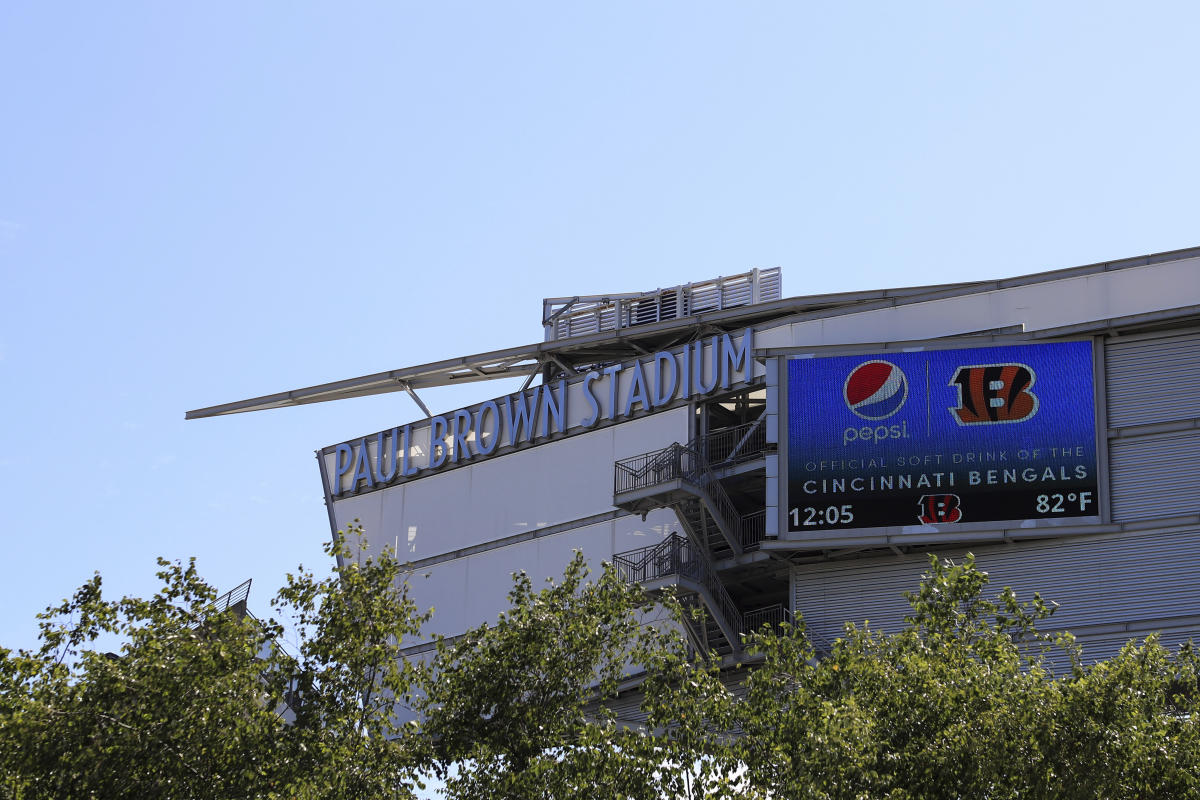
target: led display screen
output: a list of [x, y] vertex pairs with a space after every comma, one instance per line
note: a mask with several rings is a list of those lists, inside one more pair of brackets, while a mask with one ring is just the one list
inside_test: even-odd
[[794, 359], [787, 361], [788, 438], [786, 527], [789, 532], [891, 526], [939, 526], [973, 522], [1097, 516], [1099, 512], [1092, 345], [1087, 341]]

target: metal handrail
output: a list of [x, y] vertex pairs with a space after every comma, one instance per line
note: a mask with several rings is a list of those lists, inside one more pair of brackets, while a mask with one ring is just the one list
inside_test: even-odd
[[713, 311], [778, 300], [781, 296], [781, 270], [776, 268], [751, 270], [747, 272], [648, 292], [549, 298], [543, 300], [543, 322], [546, 342], [584, 335], [684, 317], [707, 311]]
[[682, 469], [679, 450], [681, 446], [676, 443], [664, 449], [627, 458], [616, 462], [614, 466], [614, 493], [646, 488], [681, 477]]
[[209, 608], [214, 612], [219, 612], [227, 610], [231, 608], [235, 608], [240, 604], [244, 605], [247, 601], [253, 579], [248, 579], [233, 589], [228, 591], [215, 599]]
[[766, 509], [741, 516], [739, 526], [739, 541], [744, 549], [754, 546], [762, 542], [766, 537]]
[[740, 638], [745, 629], [742, 615], [726, 589], [699, 550], [688, 537], [673, 533], [659, 544], [614, 555], [613, 563], [619, 575], [629, 583], [643, 583], [657, 579], [675, 576], [690, 578], [705, 588], [717, 606], [712, 612], [719, 613], [732, 630], [737, 641], [730, 644], [736, 649], [740, 649]]
[[690, 444], [704, 455], [710, 465], [725, 466], [741, 463], [759, 457], [766, 448], [766, 430], [761, 419], [715, 432], [699, 438]]
[[743, 617], [743, 628], [749, 633], [756, 632], [765, 625], [776, 627], [785, 622], [792, 622], [792, 616], [788, 608], [779, 602], [768, 606], [746, 612]]
[[658, 544], [613, 555], [613, 563], [619, 574], [626, 582], [641, 583], [669, 574], [676, 574], [664, 565], [672, 563], [670, 554], [674, 546], [670, 536]]
[[830, 655], [833, 650], [833, 642], [806, 626], [805, 631], [805, 635], [812, 646], [815, 652], [821, 655]]
[[684, 453], [692, 457], [684, 462], [689, 461], [691, 469], [682, 475], [683, 479], [705, 492], [720, 518], [734, 537], [740, 538], [742, 518], [723, 486], [709, 467], [706, 459], [699, 453], [689, 447], [684, 447]]
[[675, 443], [665, 448], [615, 461], [614, 490], [617, 493], [645, 488], [683, 476], [685, 472], [692, 472], [689, 465], [683, 464], [683, 449], [701, 457], [710, 465], [727, 466], [758, 458], [766, 449], [766, 430], [759, 420], [719, 431], [691, 440], [686, 446]]
[[201, 626], [212, 616], [232, 609], [238, 617], [249, 616], [253, 618], [248, 609], [247, 603], [253, 579], [248, 579], [241, 584], [219, 596], [203, 609], [195, 620], [190, 625], [194, 628]]
[[[647, 488], [677, 479], [688, 483], [705, 493], [716, 514], [742, 547], [753, 546], [765, 539], [765, 510], [742, 516], [710, 466], [707, 458], [694, 446], [674, 443], [668, 447], [617, 461], [614, 466], [614, 494]], [[745, 435], [747, 428], [740, 432]]]
[[[743, 629], [748, 635], [760, 631], [765, 625], [775, 628], [786, 622], [794, 626], [795, 618], [791, 611], [784, 605], [780, 603], [767, 606], [746, 612], [743, 618]], [[805, 636], [816, 654], [822, 656], [827, 656], [832, 653], [833, 643], [820, 634], [806, 627], [804, 631]]]

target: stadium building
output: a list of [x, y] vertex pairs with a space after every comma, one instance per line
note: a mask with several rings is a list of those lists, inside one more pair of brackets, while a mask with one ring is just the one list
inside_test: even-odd
[[[908, 607], [900, 593], [915, 586], [931, 552], [957, 558], [971, 551], [999, 585], [1059, 602], [1055, 625], [1072, 630], [1091, 658], [1108, 657], [1127, 640], [1158, 631], [1169, 646], [1200, 633], [1200, 256], [1200, 248], [989, 281], [783, 298], [779, 269], [761, 270], [649, 292], [545, 299], [543, 340], [525, 347], [481, 353], [189, 412], [195, 418], [397, 391], [408, 392], [426, 414], [319, 449], [320, 480], [333, 530], [360, 519], [373, 544], [394, 545], [413, 569], [412, 594], [420, 606], [436, 608], [431, 628], [448, 637], [493, 618], [506, 607], [512, 571], [524, 570], [536, 578], [558, 575], [577, 548], [594, 564], [612, 560], [626, 578], [651, 588], [674, 585], [706, 614], [687, 634], [697, 647], [713, 648], [732, 664], [741, 657], [741, 632], [799, 612], [819, 644], [834, 639], [847, 619], [895, 630]], [[418, 394], [427, 387], [525, 376], [522, 389], [459, 409], [430, 413]], [[414, 640], [408, 652], [418, 658], [432, 645]]]

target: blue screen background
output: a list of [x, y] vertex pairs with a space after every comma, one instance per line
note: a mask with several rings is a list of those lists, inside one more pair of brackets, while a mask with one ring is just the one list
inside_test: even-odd
[[[965, 522], [1038, 517], [1032, 497], [1049, 492], [1096, 489], [1096, 437], [1092, 345], [1087, 341], [946, 350], [931, 350], [820, 358], [796, 358], [788, 361], [788, 505], [854, 503], [856, 510], [854, 523], [823, 527], [860, 527], [917, 524], [914, 504], [921, 495], [945, 491], [962, 496]], [[1037, 412], [1023, 421], [960, 426], [951, 411], [959, 405], [959, 387], [951, 382], [958, 367], [1009, 363], [1026, 364], [1036, 376], [1029, 390], [1038, 400]], [[862, 419], [849, 409], [843, 392], [847, 377], [858, 365], [874, 360], [890, 362], [906, 373], [909, 396], [897, 413], [878, 421]], [[812, 491], [815, 481], [900, 474], [925, 475], [929, 481], [941, 481], [944, 488], [848, 492]], [[970, 471], [1007, 468], [1065, 471], [1069, 479], [970, 486]], [[847, 429], [889, 427], [887, 437], [876, 441], [848, 438]], [[1099, 499], [1089, 509], [1071, 508], [1053, 515], [1095, 515]], [[893, 437], [897, 425], [905, 438]], [[951, 472], [954, 488], [945, 488]], [[1081, 466], [1087, 477], [1076, 477]]]

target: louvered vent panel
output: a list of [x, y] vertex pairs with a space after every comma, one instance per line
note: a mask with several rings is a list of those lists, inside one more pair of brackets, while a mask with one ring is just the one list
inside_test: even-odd
[[576, 297], [568, 302], [561, 298], [543, 300], [543, 314], [546, 326], [547, 341], [669, 320], [700, 313], [775, 301], [781, 298], [781, 270], [776, 267], [698, 282], [646, 293], [636, 297], [621, 296], [625, 299], [600, 296]]
[[705, 311], [717, 310], [720, 305], [720, 296], [718, 288], [715, 284], [710, 284], [702, 287], [693, 287], [690, 293], [690, 303], [691, 309], [690, 313], [699, 313]]
[[1121, 521], [1194, 513], [1200, 508], [1200, 491], [1197, 487], [1200, 480], [1200, 430], [1181, 433], [1112, 440], [1109, 445], [1110, 457], [1111, 504], [1113, 521]]
[[760, 271], [760, 297], [759, 302], [768, 302], [782, 298], [781, 281], [781, 271], [777, 268], [775, 269]]
[[749, 280], [738, 280], [726, 282], [723, 287], [723, 305], [726, 308], [749, 304], [752, 298], [752, 286]]
[[1107, 400], [1110, 428], [1200, 417], [1200, 333], [1190, 333], [1185, 335], [1131, 341], [1110, 340], [1106, 346]]

